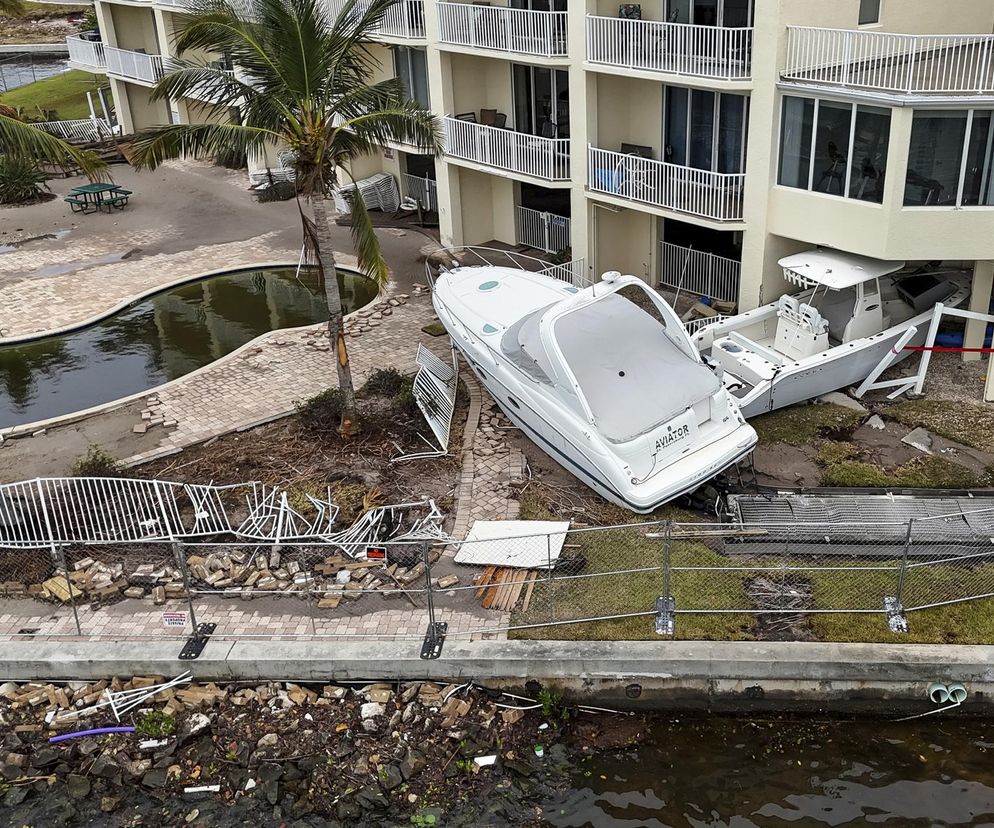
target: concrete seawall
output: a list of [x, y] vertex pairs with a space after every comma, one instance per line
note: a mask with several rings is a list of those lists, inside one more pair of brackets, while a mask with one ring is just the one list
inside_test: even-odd
[[68, 55], [68, 46], [64, 40], [60, 43], [41, 43], [19, 44], [0, 44], [0, 54], [13, 54]]
[[506, 689], [521, 688], [532, 679], [593, 703], [634, 708], [728, 711], [757, 710], [835, 710], [849, 712], [922, 712], [935, 707], [924, 695], [930, 681], [961, 682], [971, 694], [960, 710], [991, 714], [990, 694], [994, 692], [994, 646], [977, 646], [732, 642], [656, 642], [448, 641], [438, 661], [420, 660], [416, 642], [337, 642], [329, 641], [261, 642], [212, 641], [196, 661], [179, 661], [180, 640], [153, 642], [21, 641], [6, 643], [0, 656], [0, 680], [97, 679], [114, 675], [155, 674], [174, 675], [190, 669], [196, 680], [253, 681], [276, 679], [324, 682], [425, 679], [462, 683], [468, 681]]

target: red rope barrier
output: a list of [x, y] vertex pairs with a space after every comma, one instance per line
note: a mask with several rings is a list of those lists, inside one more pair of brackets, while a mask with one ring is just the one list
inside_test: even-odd
[[961, 353], [965, 352], [976, 353], [994, 353], [994, 348], [976, 348], [929, 346], [905, 346], [902, 350], [915, 351], [950, 352]]

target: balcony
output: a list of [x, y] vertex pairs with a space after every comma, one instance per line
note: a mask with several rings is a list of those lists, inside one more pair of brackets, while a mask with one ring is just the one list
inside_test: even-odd
[[587, 63], [621, 69], [732, 81], [748, 81], [751, 77], [752, 28], [731, 28], [606, 17], [588, 16], [586, 20]]
[[466, 121], [447, 116], [443, 120], [445, 132], [445, 155], [491, 168], [499, 172], [508, 172], [552, 182], [570, 180], [569, 161], [569, 138], [548, 138]]
[[588, 147], [588, 187], [589, 191], [717, 222], [737, 222], [743, 220], [743, 192], [745, 173], [725, 174], [662, 162], [634, 155]]
[[438, 2], [439, 40], [445, 44], [518, 55], [528, 55], [546, 58], [565, 58], [567, 54], [567, 13], [560, 11], [541, 11], [474, 5], [466, 3]]
[[103, 43], [99, 40], [92, 40], [77, 36], [68, 36], [66, 40], [70, 62], [80, 67], [95, 71], [106, 71], [106, 61]]
[[786, 64], [781, 77], [785, 81], [882, 93], [908, 95], [994, 95], [994, 34], [921, 35], [789, 26]]
[[160, 80], [164, 72], [162, 55], [152, 55], [136, 51], [107, 46], [104, 48], [108, 73], [128, 79], [148, 84], [154, 84]]
[[[399, 0], [388, 8], [375, 32], [376, 38], [410, 40], [423, 40], [425, 36], [424, 15], [424, 0]], [[345, 5], [344, 0], [326, 0], [328, 12], [336, 18]], [[354, 8], [357, 15], [365, 12], [365, 4], [360, 1]]]

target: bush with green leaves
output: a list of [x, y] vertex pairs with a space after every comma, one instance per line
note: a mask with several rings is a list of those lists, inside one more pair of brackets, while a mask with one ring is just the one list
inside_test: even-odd
[[150, 738], [159, 739], [172, 735], [176, 729], [176, 722], [173, 716], [161, 711], [149, 711], [140, 718], [136, 725], [137, 732]]
[[36, 201], [48, 192], [47, 181], [49, 176], [34, 160], [10, 154], [0, 154], [0, 204], [17, 204]]
[[82, 477], [117, 477], [122, 475], [123, 470], [117, 459], [107, 451], [95, 444], [90, 444], [86, 453], [75, 460], [70, 469], [71, 475]]
[[379, 395], [387, 397], [396, 397], [410, 383], [409, 379], [395, 368], [388, 368], [375, 370], [369, 377], [363, 387], [365, 393], [371, 395]]

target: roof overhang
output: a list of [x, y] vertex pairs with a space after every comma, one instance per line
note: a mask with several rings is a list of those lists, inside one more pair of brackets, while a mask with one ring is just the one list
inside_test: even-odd
[[833, 290], [840, 290], [899, 271], [906, 265], [904, 261], [886, 261], [835, 250], [817, 248], [780, 259], [778, 263], [783, 269], [785, 279], [803, 287], [821, 285]]

